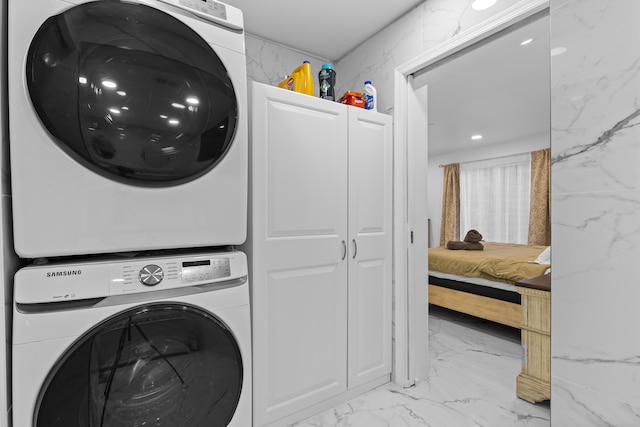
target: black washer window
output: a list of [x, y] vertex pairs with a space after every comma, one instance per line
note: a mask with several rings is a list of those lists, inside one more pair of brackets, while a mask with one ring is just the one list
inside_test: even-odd
[[241, 354], [235, 339], [225, 325], [209, 313], [187, 305], [157, 303], [136, 308], [118, 314], [87, 333], [68, 350], [51, 372], [40, 394], [34, 417], [36, 427], [227, 427], [234, 414], [240, 397], [243, 374]]
[[113, 0], [105, 0], [78, 5], [50, 18], [40, 27], [29, 48], [26, 68], [28, 89], [36, 112], [56, 143], [74, 159], [93, 171], [113, 180], [136, 186], [171, 186], [191, 181], [212, 169], [226, 154], [232, 143], [238, 119], [238, 106], [232, 82], [220, 58], [203, 38], [179, 20], [159, 10], [145, 5]]

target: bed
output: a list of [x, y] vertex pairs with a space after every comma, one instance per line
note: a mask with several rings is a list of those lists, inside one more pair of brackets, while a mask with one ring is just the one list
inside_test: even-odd
[[537, 277], [547, 273], [550, 267], [548, 254], [550, 248], [546, 246], [483, 242], [484, 250], [450, 250], [445, 247], [429, 248], [429, 303], [520, 329], [521, 315], [520, 295], [516, 290], [514, 285], [517, 281]]

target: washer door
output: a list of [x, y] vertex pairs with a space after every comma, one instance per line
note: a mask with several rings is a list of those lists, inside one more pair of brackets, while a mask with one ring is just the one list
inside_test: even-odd
[[77, 5], [49, 19], [40, 27], [29, 48], [26, 67], [26, 78], [29, 94], [36, 112], [55, 143], [75, 160], [91, 170], [109, 179], [136, 186], [169, 186], [188, 182], [208, 172], [225, 156], [232, 143], [238, 120], [238, 105], [233, 85], [223, 63], [213, 49], [202, 37], [181, 21], [166, 13], [146, 5], [117, 1], [99, 1]]
[[195, 307], [179, 304], [152, 304], [125, 311], [105, 321], [76, 341], [54, 368], [41, 391], [34, 416], [34, 427], [136, 427], [140, 426], [175, 427], [226, 426], [232, 418], [240, 398], [243, 374], [241, 354], [233, 335], [223, 323], [209, 313]]

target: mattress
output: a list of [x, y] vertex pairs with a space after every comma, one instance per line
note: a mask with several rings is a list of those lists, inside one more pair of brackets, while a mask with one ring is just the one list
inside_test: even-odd
[[536, 259], [548, 247], [544, 246], [502, 243], [486, 242], [483, 250], [450, 250], [445, 247], [429, 248], [428, 253], [428, 270], [451, 274], [464, 277], [463, 281], [467, 282], [471, 279], [484, 279], [490, 282], [500, 282], [511, 284], [523, 279], [529, 279], [543, 275], [551, 265], [537, 263]]
[[456, 281], [461, 282], [503, 290], [508, 291], [516, 292], [516, 288], [514, 284], [507, 283], [494, 281], [480, 277], [467, 277], [453, 274], [438, 272], [440, 271], [429, 270], [428, 272], [429, 276], [435, 277], [443, 279]]

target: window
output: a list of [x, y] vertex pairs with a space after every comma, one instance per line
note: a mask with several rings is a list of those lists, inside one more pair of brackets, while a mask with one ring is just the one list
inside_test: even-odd
[[469, 229], [476, 229], [482, 234], [485, 241], [527, 244], [528, 236], [530, 197], [531, 158], [529, 154], [518, 155], [480, 161], [464, 163], [460, 165], [460, 230], [462, 238]]

